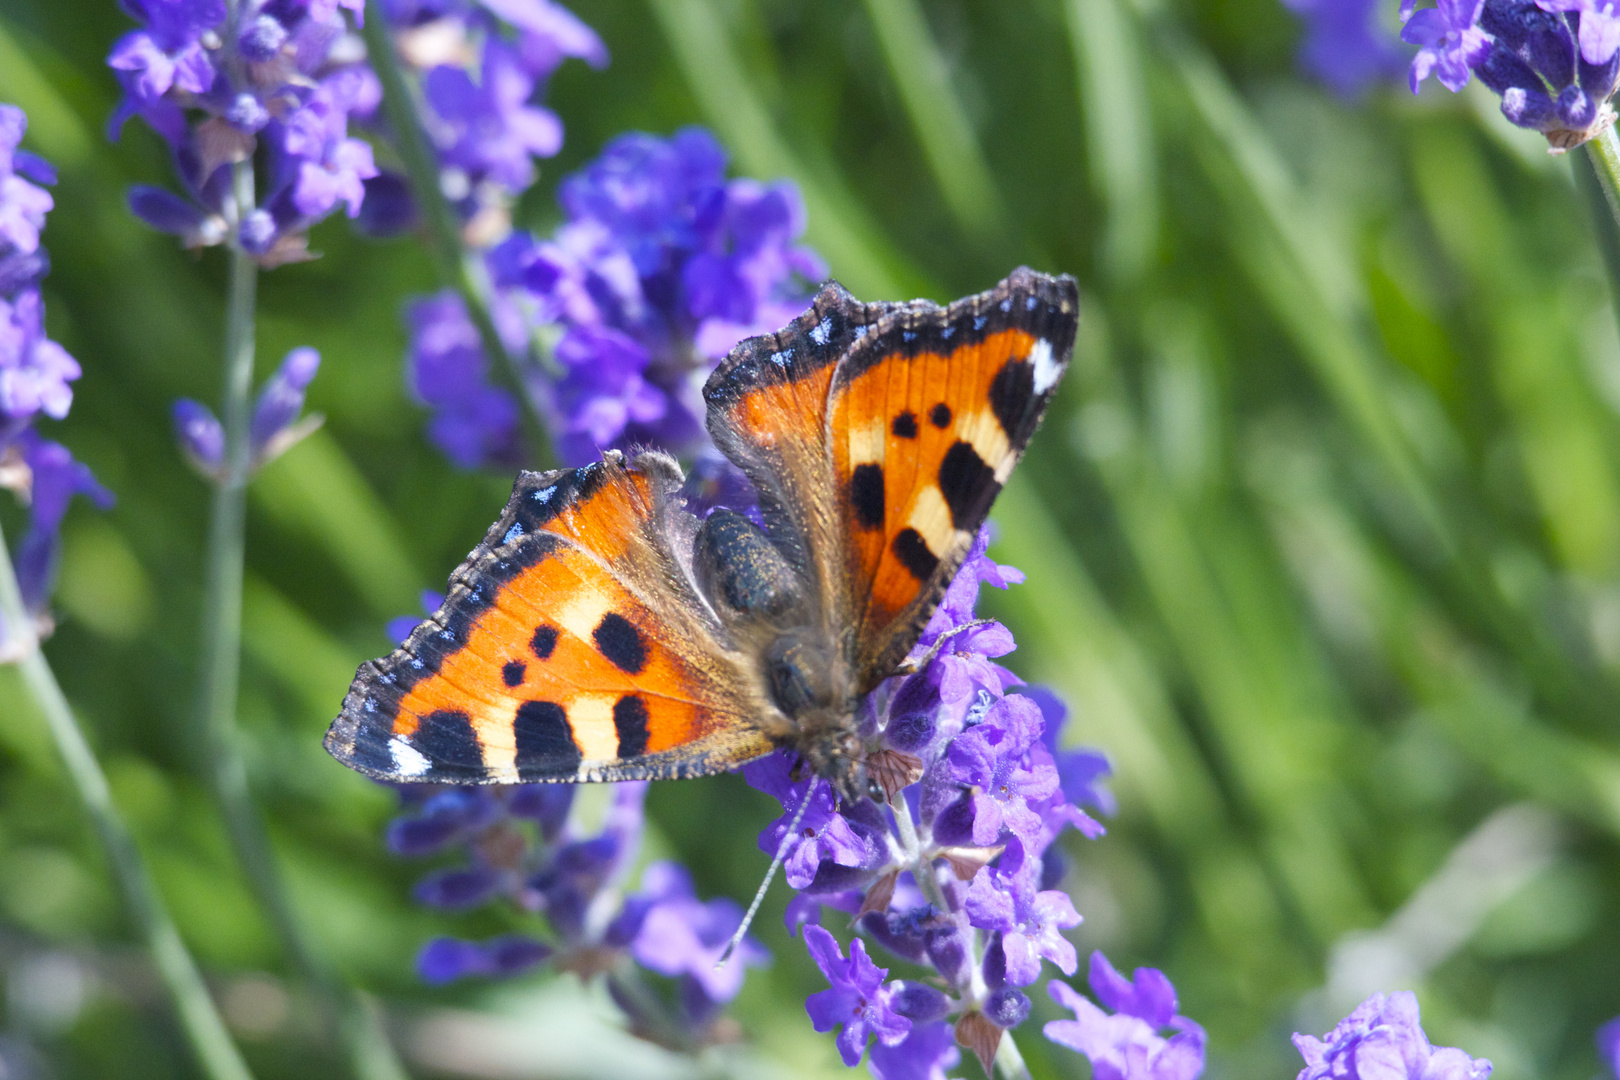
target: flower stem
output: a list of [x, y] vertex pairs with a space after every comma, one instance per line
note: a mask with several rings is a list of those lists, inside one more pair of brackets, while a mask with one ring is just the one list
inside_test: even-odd
[[507, 382], [523, 405], [531, 452], [548, 468], [553, 455], [544, 412], [532, 385], [528, 361], [507, 349], [497, 329], [490, 300], [490, 284], [481, 257], [465, 248], [457, 215], [443, 193], [436, 156], [419, 121], [416, 105], [378, 0], [367, 0], [364, 33], [368, 56], [383, 88], [383, 104], [416, 203], [427, 226], [432, 254], [442, 284], [457, 291], [478, 330], [485, 354], [498, 360]]
[[1032, 1080], [1030, 1072], [1016, 1044], [1011, 1031], [1005, 1031], [1001, 1039], [994, 1062], [996, 1071], [1005, 1080]]
[[1586, 154], [1604, 194], [1608, 209], [1616, 225], [1620, 225], [1620, 138], [1617, 134], [1614, 125], [1609, 125], [1596, 137], [1585, 144]]
[[[257, 900], [293, 964], [310, 989], [325, 1000], [355, 1075], [363, 1080], [401, 1080], [405, 1075], [374, 1015], [356, 991], [340, 982], [309, 942], [286, 892], [263, 819], [251, 793], [235, 720], [239, 685], [245, 532], [245, 495], [252, 470], [250, 438], [257, 268], [250, 254], [232, 247], [225, 347], [225, 384], [221, 413], [225, 442], [224, 467], [215, 489], [208, 541], [200, 708], [210, 783], [221, 811], [231, 844]], [[254, 202], [254, 178], [251, 160], [232, 166], [236, 220], [246, 217]]]
[[[1617, 155], [1613, 141], [1614, 133], [1612, 127], [1605, 130], [1599, 138], [1585, 145], [1584, 163], [1574, 165], [1577, 182], [1586, 200], [1593, 222], [1594, 238], [1606, 268], [1617, 313], [1620, 314], [1620, 214], [1615, 166]], [[1606, 151], [1601, 145], [1606, 138], [1611, 141]]]
[[0, 535], [0, 619], [4, 624], [9, 649], [14, 651], [27, 689], [46, 719], [54, 741], [79, 796], [91, 818], [134, 923], [138, 927], [176, 1009], [184, 1033], [207, 1080], [254, 1080], [231, 1038], [190, 953], [179, 934], [133, 838], [111, 799], [108, 782], [40, 647], [32, 621], [24, 607], [10, 555]]

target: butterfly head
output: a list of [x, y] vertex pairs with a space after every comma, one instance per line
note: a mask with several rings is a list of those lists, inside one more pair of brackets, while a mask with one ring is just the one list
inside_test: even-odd
[[772, 701], [792, 723], [791, 735], [787, 739], [813, 774], [828, 779], [843, 797], [852, 801], [866, 797], [883, 798], [882, 790], [871, 781], [864, 764], [866, 747], [857, 725], [858, 700], [836, 676], [842, 670], [817, 636], [806, 630], [782, 633], [767, 650], [765, 666]]

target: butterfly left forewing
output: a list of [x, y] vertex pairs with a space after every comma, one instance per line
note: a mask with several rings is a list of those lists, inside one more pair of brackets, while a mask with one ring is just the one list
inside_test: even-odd
[[918, 302], [890, 313], [852, 347], [832, 378], [827, 424], [840, 533], [845, 537], [847, 605], [853, 619], [858, 688], [865, 692], [888, 675], [908, 652], [966, 554], [999, 491], [1026, 448], [1070, 359], [1078, 316], [1078, 290], [1072, 277], [1049, 277], [1021, 268], [988, 292], [960, 300], [946, 308]]
[[456, 574], [442, 608], [389, 657], [362, 666], [326, 741], [333, 755], [370, 776], [393, 781], [475, 783], [632, 779], [694, 775], [717, 771], [767, 752], [773, 744], [757, 727], [762, 708], [744, 666], [682, 568], [682, 513], [668, 501], [680, 475], [672, 460], [650, 453], [627, 465], [616, 455], [584, 469], [520, 476], [508, 508]]

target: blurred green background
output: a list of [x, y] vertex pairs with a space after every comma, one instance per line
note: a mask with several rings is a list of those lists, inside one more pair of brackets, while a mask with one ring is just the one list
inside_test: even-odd
[[[1102, 841], [1072, 844], [1079, 948], [1165, 969], [1212, 1038], [1210, 1078], [1292, 1077], [1291, 1031], [1321, 1032], [1371, 989], [1416, 988], [1431, 1038], [1493, 1059], [1503, 1080], [1588, 1080], [1599, 1072], [1591, 1032], [1620, 1005], [1620, 342], [1577, 155], [1554, 160], [1538, 136], [1508, 127], [1489, 95], [1389, 87], [1344, 104], [1295, 73], [1296, 20], [1272, 0], [985, 0], [580, 0], [572, 5], [613, 50], [607, 71], [565, 65], [547, 98], [567, 124], [567, 145], [522, 203], [520, 221], [543, 232], [555, 222], [554, 183], [622, 130], [711, 125], [744, 175], [794, 177], [807, 195], [811, 241], [861, 298], [953, 297], [987, 287], [1018, 262], [1078, 275], [1088, 299], [1077, 365], [997, 512], [1000, 554], [1030, 581], [986, 603], [1020, 638], [1012, 668], [1062, 691], [1077, 712], [1069, 736], [1112, 755], [1122, 810]], [[428, 445], [401, 378], [403, 298], [436, 287], [421, 244], [362, 242], [336, 219], [315, 230], [321, 260], [268, 273], [261, 284], [259, 372], [304, 343], [326, 359], [310, 398], [328, 425], [261, 475], [251, 492], [242, 716], [253, 774], [300, 910], [333, 960], [380, 999], [415, 1073], [490, 1077], [700, 1075], [601, 1027], [612, 1010], [565, 979], [428, 990], [412, 974], [415, 949], [433, 933], [481, 936], [514, 925], [493, 910], [456, 918], [413, 907], [408, 889], [424, 867], [389, 858], [379, 839], [394, 798], [326, 758], [319, 740], [359, 662], [387, 650], [383, 624], [445, 578], [503, 504], [511, 478], [455, 472]], [[134, 223], [122, 204], [129, 182], [171, 183], [159, 141], [135, 124], [115, 146], [102, 136], [116, 93], [102, 57], [129, 24], [110, 1], [6, 0], [0, 7], [0, 96], [30, 113], [29, 146], [62, 171], [47, 231], [49, 329], [85, 366], [70, 419], [52, 428], [119, 497], [116, 510], [71, 512], [50, 658], [94, 737], [125, 813], [261, 1077], [344, 1075], [236, 871], [203, 784], [194, 695], [207, 489], [182, 463], [169, 432], [171, 399], [219, 396], [224, 261], [218, 251], [193, 256]], [[187, 1077], [193, 1069], [47, 738], [11, 669], [0, 669], [0, 1057], [21, 1077]], [[690, 864], [703, 895], [750, 896], [765, 862], [755, 840], [773, 805], [733, 776], [653, 788], [648, 849]], [[780, 886], [758, 925], [777, 962], [752, 976], [734, 1010], [749, 1040], [733, 1075], [848, 1075], [802, 1010], [821, 979], [782, 929]], [[1086, 1077], [1083, 1060], [1039, 1038], [1053, 1007], [1037, 992], [1035, 1017], [1017, 1035], [1036, 1077]]]

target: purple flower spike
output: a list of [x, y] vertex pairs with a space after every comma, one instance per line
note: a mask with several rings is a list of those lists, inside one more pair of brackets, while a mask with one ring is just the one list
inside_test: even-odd
[[911, 1021], [892, 1010], [889, 1001], [889, 991], [882, 985], [888, 969], [876, 967], [867, 956], [862, 940], [852, 939], [849, 958], [845, 960], [834, 936], [821, 926], [806, 926], [803, 937], [812, 957], [832, 987], [811, 995], [805, 1004], [815, 1031], [826, 1032], [841, 1024], [842, 1028], [836, 1041], [845, 1064], [853, 1068], [863, 1057], [869, 1036], [876, 1035], [880, 1043], [891, 1046], [899, 1044], [912, 1027]]
[[1620, 1016], [1600, 1026], [1596, 1034], [1596, 1042], [1600, 1058], [1614, 1076], [1620, 1080]]
[[1458, 1048], [1433, 1048], [1421, 1027], [1418, 1002], [1411, 992], [1403, 991], [1388, 995], [1376, 994], [1364, 1002], [1322, 1039], [1297, 1033], [1292, 1038], [1306, 1063], [1296, 1080], [1486, 1080], [1493, 1067], [1487, 1059], [1475, 1059]]
[[914, 1024], [903, 1040], [891, 1046], [881, 1041], [871, 1046], [869, 1059], [869, 1069], [876, 1080], [946, 1080], [947, 1074], [961, 1059], [950, 1024], [941, 1022]]
[[[1206, 1038], [1202, 1027], [1185, 1017], [1171, 1014], [1163, 1025], [1154, 1023], [1137, 1014], [1121, 1011], [1111, 1016], [1064, 983], [1053, 980], [1047, 987], [1055, 1003], [1074, 1012], [1076, 1019], [1047, 1022], [1042, 1031], [1050, 1041], [1083, 1054], [1091, 1060], [1095, 1080], [1194, 1080], [1203, 1073]], [[1157, 1016], [1161, 1013], [1165, 993], [1173, 1004], [1174, 992], [1166, 979], [1160, 988], [1156, 979], [1143, 977], [1144, 969], [1139, 969], [1134, 983], [1125, 983], [1099, 953], [1092, 954], [1093, 989], [1100, 996], [1116, 999]], [[1177, 1032], [1167, 1039], [1158, 1034], [1164, 1026]], [[1162, 981], [1162, 973], [1152, 972]]]
[[1468, 83], [1471, 68], [1482, 61], [1490, 51], [1490, 38], [1476, 25], [1485, 0], [1441, 0], [1436, 8], [1419, 11], [1411, 15], [1401, 32], [1402, 41], [1421, 46], [1411, 66], [1410, 85], [1414, 95], [1428, 75], [1434, 74], [1447, 89], [1457, 93]]

